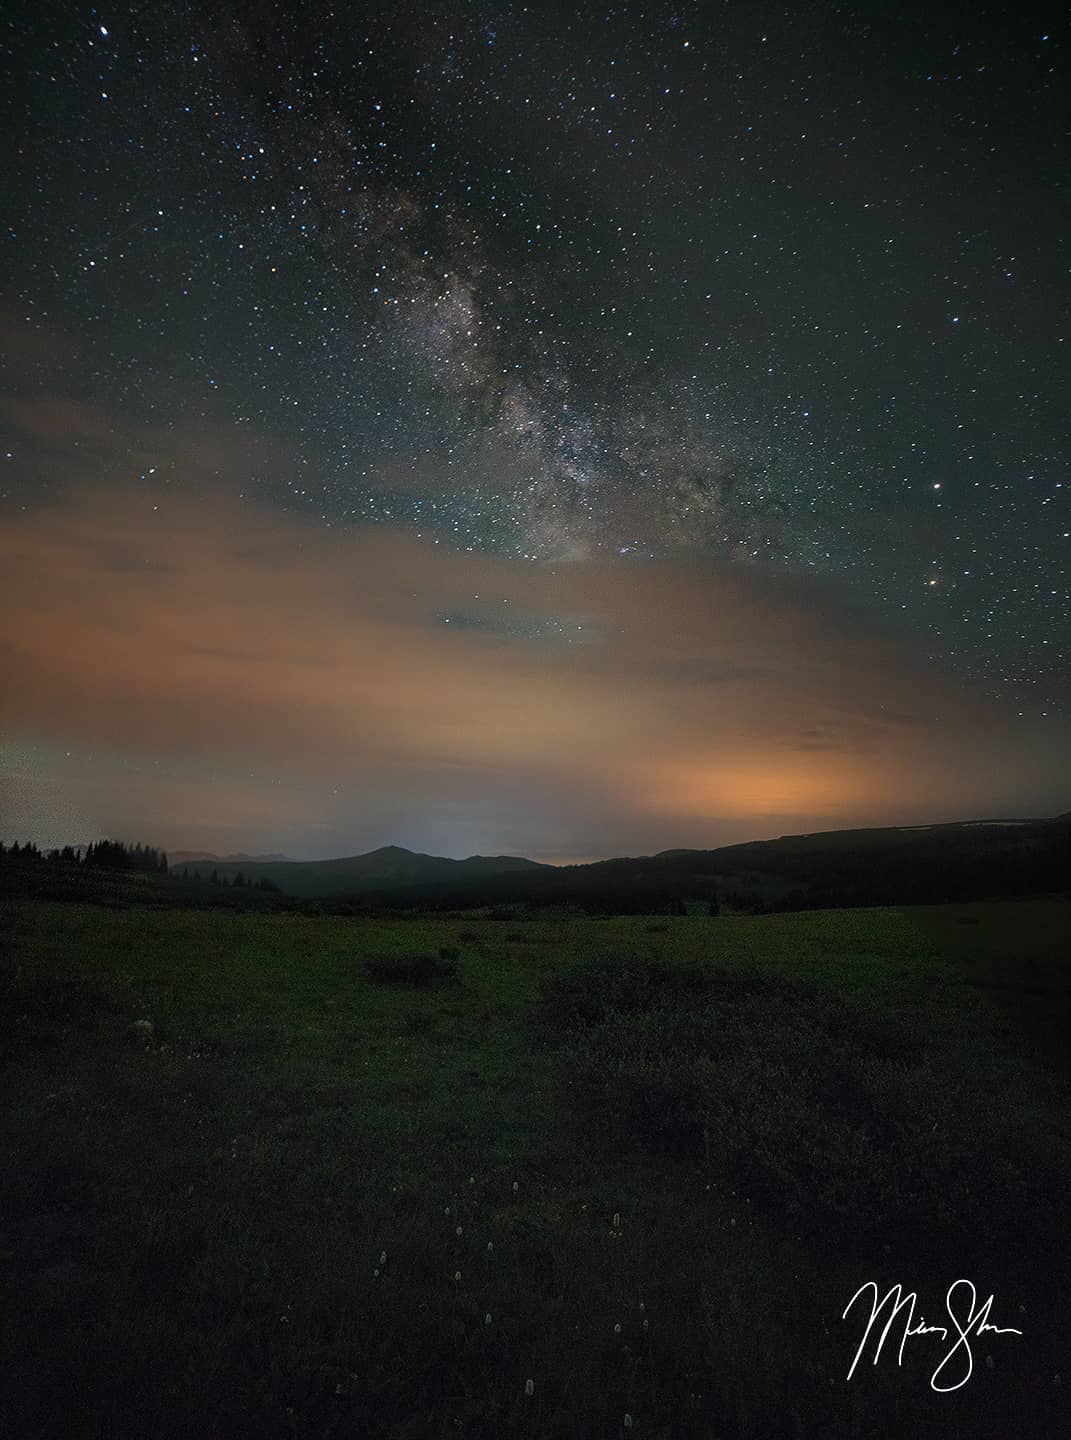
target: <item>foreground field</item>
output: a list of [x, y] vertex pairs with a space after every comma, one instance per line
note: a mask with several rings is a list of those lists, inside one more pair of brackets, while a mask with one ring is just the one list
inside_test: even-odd
[[[0, 1127], [0, 1260], [8, 1301], [0, 1315], [0, 1429], [11, 1437], [278, 1437], [573, 1436], [817, 1437], [1062, 1435], [1068, 1433], [1068, 1194], [1071, 1166], [1071, 904], [1059, 900], [744, 918], [385, 921], [13, 904], [0, 911], [0, 1017], [7, 1105]], [[947, 1394], [929, 1384], [947, 1345], [932, 1333], [910, 1337], [897, 1364], [902, 1323], [873, 1365], [873, 1344], [848, 1380], [867, 1315], [841, 1313], [864, 1282], [919, 1292], [917, 1320], [949, 1326], [944, 1293], [960, 1277], [995, 1297], [990, 1322], [1023, 1334], [973, 1334], [971, 1378]], [[443, 954], [442, 975], [419, 985], [408, 961]]]

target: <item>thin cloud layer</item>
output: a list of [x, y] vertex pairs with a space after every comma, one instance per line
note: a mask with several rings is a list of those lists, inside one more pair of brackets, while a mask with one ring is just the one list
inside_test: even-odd
[[985, 812], [1049, 813], [1068, 804], [1056, 737], [1032, 733], [845, 611], [833, 593], [726, 566], [576, 563], [555, 568], [453, 551], [429, 538], [381, 527], [340, 531], [234, 499], [194, 500], [145, 483], [79, 493], [0, 523], [0, 638], [7, 681], [0, 704], [2, 731], [15, 740], [0, 801], [9, 814], [43, 812], [62, 783], [87, 834], [106, 828], [169, 846], [220, 845], [311, 855], [351, 852], [390, 841], [452, 854], [513, 849], [557, 860], [720, 842], [794, 830], [965, 817]]

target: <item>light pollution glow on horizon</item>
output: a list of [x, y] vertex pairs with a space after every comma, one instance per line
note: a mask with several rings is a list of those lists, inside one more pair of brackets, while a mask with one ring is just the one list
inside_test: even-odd
[[1057, 813], [1070, 799], [1056, 731], [1023, 723], [844, 607], [830, 588], [702, 561], [536, 565], [484, 554], [466, 554], [389, 527], [339, 530], [233, 498], [198, 499], [142, 484], [78, 493], [0, 523], [0, 640], [10, 681], [3, 699], [5, 836], [58, 845], [115, 834], [172, 849], [287, 853], [298, 860], [352, 854], [392, 843], [437, 854], [518, 853], [559, 863], [854, 826]]

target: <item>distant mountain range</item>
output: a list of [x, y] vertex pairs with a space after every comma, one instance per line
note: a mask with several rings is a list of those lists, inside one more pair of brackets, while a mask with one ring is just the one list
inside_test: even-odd
[[301, 863], [292, 861], [289, 857], [279, 854], [250, 855], [245, 853], [239, 853], [221, 856], [209, 852], [192, 850], [188, 851], [167, 852], [170, 868], [197, 863], [210, 863], [214, 865], [234, 865], [256, 863]]
[[406, 884], [396, 877], [389, 889], [368, 884], [362, 891], [369, 900], [397, 907], [461, 909], [474, 906], [561, 905], [602, 913], [649, 913], [710, 906], [752, 912], [865, 905], [924, 904], [1002, 896], [1068, 892], [1071, 881], [1071, 816], [1047, 820], [1002, 819], [814, 833], [739, 844], [712, 850], [669, 850], [653, 856], [557, 867], [515, 862], [508, 873], [485, 870], [480, 876], [448, 871], [445, 879]]
[[362, 855], [327, 860], [299, 862], [280, 857], [213, 856], [200, 852], [178, 852], [168, 857], [171, 873], [199, 869], [204, 879], [206, 869], [215, 870], [221, 880], [232, 880], [239, 870], [250, 883], [266, 878], [277, 884], [283, 894], [307, 898], [332, 898], [430, 885], [439, 886], [475, 881], [502, 874], [554, 868], [521, 857], [501, 856], [473, 856], [461, 861], [418, 853], [396, 846], [387, 846]]
[[668, 850], [652, 856], [609, 860], [585, 865], [552, 866], [513, 856], [474, 856], [458, 861], [388, 846], [362, 855], [304, 863], [278, 857], [214, 856], [201, 852], [177, 852], [169, 857], [171, 872], [215, 869], [222, 880], [231, 880], [240, 869], [247, 883], [268, 878], [286, 895], [308, 899], [359, 897], [389, 906], [443, 908], [515, 904], [560, 905], [616, 913], [651, 913], [697, 903], [749, 911], [970, 900], [993, 896], [1066, 891], [1071, 880], [1071, 814], [1048, 820], [999, 819], [812, 833], [705, 850]]

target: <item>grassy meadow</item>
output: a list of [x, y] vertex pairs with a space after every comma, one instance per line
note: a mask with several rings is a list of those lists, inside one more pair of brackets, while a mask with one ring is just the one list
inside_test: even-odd
[[[0, 1121], [1, 1433], [13, 1440], [292, 1437], [740, 1437], [1048, 1437], [1070, 1433], [1071, 902], [1050, 900], [733, 917], [388, 920], [11, 902], [0, 908], [0, 1030], [5, 1103]], [[841, 1313], [861, 1283], [917, 1290], [924, 1320], [940, 1323], [947, 1286], [962, 1276], [995, 1298], [990, 1322], [1024, 1331], [975, 1337], [971, 1380], [953, 1393], [935, 1393], [929, 1378], [948, 1346], [925, 1334], [846, 1375], [866, 1323]]]

